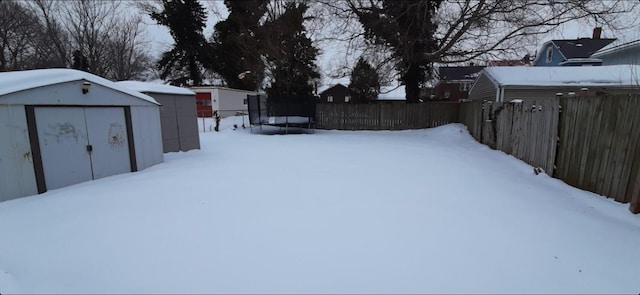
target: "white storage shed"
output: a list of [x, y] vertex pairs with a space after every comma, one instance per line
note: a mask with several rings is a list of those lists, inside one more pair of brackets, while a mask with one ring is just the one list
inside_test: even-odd
[[132, 81], [121, 81], [115, 83], [117, 84], [148, 95], [152, 97], [161, 104], [160, 114], [161, 118], [163, 148], [164, 152], [188, 151], [194, 149], [200, 149], [199, 133], [198, 129], [196, 107], [195, 92], [188, 89], [174, 86], [150, 82]]
[[44, 69], [36, 70], [0, 73], [0, 161], [0, 201], [32, 195], [86, 181], [113, 175], [141, 170], [163, 161], [159, 104], [151, 97], [118, 85], [113, 82], [89, 73], [68, 69]]

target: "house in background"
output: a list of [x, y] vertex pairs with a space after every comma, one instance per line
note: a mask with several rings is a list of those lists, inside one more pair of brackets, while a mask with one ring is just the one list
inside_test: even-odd
[[492, 66], [525, 66], [530, 64], [529, 56], [527, 55], [524, 59], [520, 60], [494, 60], [487, 62], [487, 66], [491, 67]]
[[115, 83], [117, 84], [150, 96], [161, 104], [160, 114], [162, 133], [163, 150], [165, 153], [169, 152], [188, 151], [194, 149], [200, 149], [199, 133], [197, 123], [197, 119], [195, 93], [189, 89], [156, 83], [135, 81], [121, 81]]
[[247, 113], [247, 95], [254, 95], [259, 94], [255, 91], [250, 91], [219, 86], [194, 86], [190, 88], [196, 93], [196, 102], [198, 117], [212, 117], [214, 111], [217, 111], [222, 118], [235, 115], [238, 113]]
[[563, 40], [552, 40], [544, 43], [537, 55], [533, 63], [534, 66], [571, 66], [594, 65], [602, 65], [602, 60], [597, 58], [593, 58], [592, 55], [617, 39], [601, 39], [601, 28], [595, 28], [593, 32], [592, 38], [583, 38]]
[[8, 200], [32, 195], [94, 179], [141, 170], [163, 162], [163, 154], [160, 117], [160, 106], [152, 97], [116, 84], [111, 81], [85, 72], [68, 69], [43, 69], [36, 70], [0, 73], [0, 171], [0, 201]]
[[319, 93], [319, 103], [351, 103], [351, 97], [350, 90], [345, 86], [341, 84], [336, 84], [324, 90]]
[[623, 44], [596, 52], [592, 56], [592, 58], [596, 58], [602, 60], [602, 65], [628, 64], [639, 65], [640, 63], [640, 40], [636, 40], [631, 42]]
[[486, 67], [480, 66], [471, 65], [469, 66], [463, 66], [441, 67], [438, 70], [438, 74], [439, 80], [435, 87], [435, 96], [437, 100], [457, 101], [469, 98], [468, 97], [468, 92], [480, 71]]
[[607, 66], [585, 67], [488, 67], [481, 71], [469, 94], [469, 100], [484, 100], [502, 102], [517, 99], [530, 99], [553, 98], [558, 93], [565, 95], [596, 95], [640, 93], [640, 81], [638, 77], [640, 70], [640, 65], [611, 65]]

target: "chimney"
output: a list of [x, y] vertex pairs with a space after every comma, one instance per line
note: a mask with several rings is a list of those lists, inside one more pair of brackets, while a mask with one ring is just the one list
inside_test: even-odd
[[593, 30], [593, 34], [592, 39], [599, 39], [601, 38], [602, 28], [603, 27], [595, 27]]

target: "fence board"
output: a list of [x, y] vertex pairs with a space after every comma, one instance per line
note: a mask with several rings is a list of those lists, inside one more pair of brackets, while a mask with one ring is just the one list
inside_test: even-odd
[[317, 128], [322, 129], [357, 130], [394, 130], [417, 129], [429, 128], [457, 122], [459, 109], [458, 103], [442, 102], [429, 102], [431, 103], [413, 104], [400, 103], [382, 104], [332, 104], [328, 103], [318, 104], [317, 108], [316, 121]]
[[459, 106], [459, 118], [458, 122], [464, 124], [467, 128], [469, 132], [478, 142], [482, 141], [481, 137], [482, 119], [482, 101], [473, 101], [471, 102], [462, 102]]

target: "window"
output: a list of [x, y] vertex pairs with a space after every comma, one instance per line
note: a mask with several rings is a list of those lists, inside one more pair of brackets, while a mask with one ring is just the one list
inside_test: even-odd
[[329, 95], [328, 97], [327, 95], [327, 102], [333, 102], [333, 96]]
[[243, 100], [243, 105], [247, 105], [248, 101], [246, 98], [244, 99]]
[[553, 58], [553, 47], [551, 46], [547, 48], [546, 59], [546, 63], [551, 63]]
[[460, 83], [459, 84], [459, 90], [462, 91], [468, 91], [470, 87], [471, 82], [462, 82]]
[[345, 102], [347, 103], [351, 101], [351, 97], [349, 96], [345, 96]]

